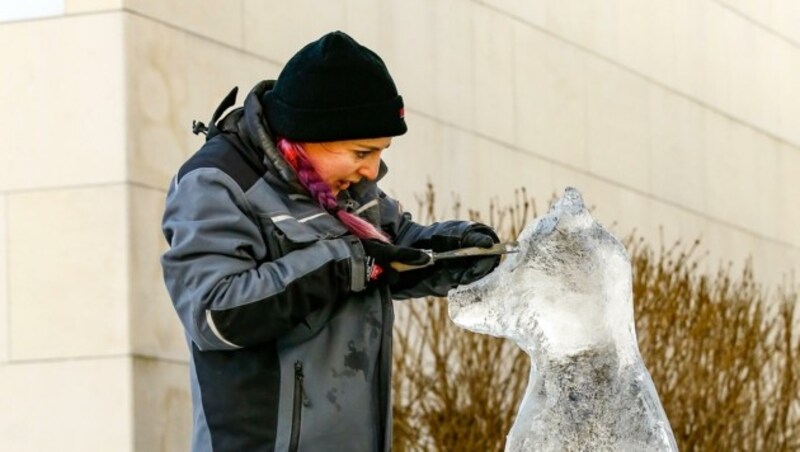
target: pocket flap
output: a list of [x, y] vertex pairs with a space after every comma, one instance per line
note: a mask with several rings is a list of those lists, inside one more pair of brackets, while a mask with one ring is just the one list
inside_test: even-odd
[[289, 215], [275, 215], [267, 217], [274, 224], [276, 228], [282, 232], [289, 240], [295, 243], [307, 243], [314, 242], [322, 238], [321, 234], [309, 227], [301, 223], [295, 218]]
[[303, 244], [321, 240], [339, 237], [348, 233], [348, 229], [335, 217], [325, 212], [320, 212], [299, 219], [291, 215], [284, 213], [260, 214], [263, 223], [265, 220], [271, 223], [289, 240], [294, 243], [299, 243]]

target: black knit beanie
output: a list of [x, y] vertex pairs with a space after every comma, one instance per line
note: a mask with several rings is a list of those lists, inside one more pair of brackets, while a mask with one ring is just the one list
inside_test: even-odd
[[306, 142], [317, 142], [386, 137], [401, 135], [408, 131], [404, 119], [403, 102], [384, 63], [379, 56], [341, 31], [335, 31], [327, 34], [304, 47], [291, 58], [281, 72], [273, 89], [265, 93], [262, 100], [267, 121], [275, 134], [293, 141]]

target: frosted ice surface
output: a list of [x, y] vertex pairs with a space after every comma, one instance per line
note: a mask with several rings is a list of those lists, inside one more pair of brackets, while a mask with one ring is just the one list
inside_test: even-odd
[[564, 195], [545, 215], [526, 227], [519, 236], [520, 252], [509, 255], [494, 272], [476, 283], [453, 290], [449, 295], [449, 315], [456, 324], [469, 330], [513, 340], [531, 356], [532, 364], [528, 385], [516, 419], [506, 441], [506, 451], [677, 451], [676, 442], [650, 376], [639, 354], [634, 327], [630, 261], [622, 244], [591, 217], [577, 189], [567, 188]]

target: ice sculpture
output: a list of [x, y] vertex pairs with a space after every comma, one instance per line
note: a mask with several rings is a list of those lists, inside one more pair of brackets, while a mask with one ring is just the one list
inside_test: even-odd
[[495, 271], [480, 281], [451, 291], [449, 295], [449, 315], [456, 324], [471, 331], [507, 338], [515, 342], [530, 355], [532, 362], [528, 385], [516, 419], [507, 437], [506, 451], [676, 451], [677, 447], [669, 424], [651, 379], [638, 351], [633, 316], [631, 266], [624, 247], [589, 214], [577, 189], [567, 188], [564, 195], [545, 215], [526, 227], [519, 236], [520, 251], [507, 257]]

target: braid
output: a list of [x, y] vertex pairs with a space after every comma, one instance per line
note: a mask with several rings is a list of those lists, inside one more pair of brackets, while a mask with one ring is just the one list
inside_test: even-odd
[[331, 190], [318, 174], [301, 145], [279, 137], [277, 142], [278, 148], [288, 163], [295, 171], [301, 184], [308, 190], [314, 200], [323, 208], [330, 213], [336, 215], [343, 224], [356, 236], [363, 239], [376, 239], [388, 243], [388, 237], [371, 224], [356, 215], [341, 209], [338, 205], [336, 198]]
[[284, 139], [280, 139], [278, 144], [286, 159], [295, 171], [302, 185], [309, 190], [310, 193], [317, 203], [328, 211], [334, 211], [338, 208], [338, 204], [332, 192], [325, 182], [319, 176], [303, 150], [300, 144], [290, 142]]

